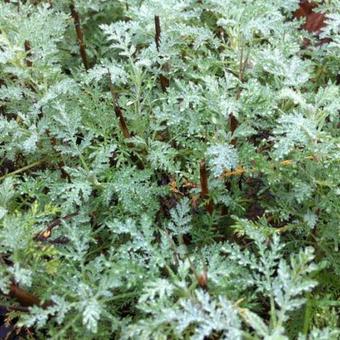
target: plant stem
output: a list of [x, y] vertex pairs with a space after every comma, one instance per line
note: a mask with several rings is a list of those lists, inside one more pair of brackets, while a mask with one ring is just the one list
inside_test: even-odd
[[108, 69], [109, 80], [109, 84], [110, 90], [112, 96], [114, 107], [114, 109], [116, 116], [119, 120], [119, 124], [124, 137], [125, 138], [127, 139], [130, 138], [130, 134], [124, 117], [123, 114], [122, 110], [118, 104], [118, 100], [117, 95], [114, 89], [110, 73]]
[[160, 43], [160, 37], [161, 33], [160, 20], [159, 16], [154, 15], [156, 16], [154, 17], [155, 25], [155, 42], [157, 50], [159, 53]]
[[64, 221], [67, 221], [71, 219], [79, 214], [79, 211], [75, 211], [77, 212], [72, 213], [60, 218], [58, 218], [49, 223], [45, 230], [44, 230], [36, 235], [35, 235], [33, 239], [38, 240], [45, 240], [50, 237], [53, 229], [58, 226]]
[[304, 321], [303, 330], [303, 334], [307, 335], [309, 330], [312, 311], [312, 302], [310, 298], [310, 294], [311, 293], [307, 294], [307, 299], [305, 307]]
[[0, 177], [0, 181], [5, 179], [5, 178], [19, 174], [37, 166], [38, 166], [44, 163], [45, 161], [46, 160], [41, 160], [36, 162], [25, 166], [12, 172], [6, 174]]
[[32, 67], [32, 61], [30, 59], [31, 55], [32, 57], [31, 50], [31, 46], [29, 41], [27, 40], [25, 40], [24, 45], [25, 50], [27, 54], [26, 59], [25, 57], [26, 64], [28, 67]]
[[71, 319], [70, 322], [65, 325], [66, 326], [62, 328], [59, 332], [55, 334], [53, 338], [56, 339], [58, 339], [58, 337], [62, 336], [69, 328], [73, 326], [73, 324], [77, 321], [80, 316], [81, 315], [77, 313], [74, 318]]
[[21, 306], [32, 306], [37, 305], [42, 307], [45, 308], [51, 305], [53, 303], [50, 301], [48, 301], [42, 304], [40, 299], [34, 295], [19, 287], [14, 283], [12, 283], [10, 287], [10, 290], [9, 295], [13, 297], [17, 300], [23, 305]]
[[[154, 19], [155, 23], [155, 42], [157, 50], [159, 53], [160, 45], [161, 29], [160, 22], [160, 17], [155, 15]], [[163, 92], [166, 92], [167, 87], [169, 87], [169, 79], [164, 76], [165, 75], [160, 74], [159, 79], [161, 87]], [[164, 66], [160, 68], [163, 69], [165, 65], [162, 65]]]
[[72, 18], [73, 18], [78, 42], [80, 53], [81, 58], [86, 71], [90, 68], [89, 67], [86, 50], [85, 47], [84, 39], [84, 35], [80, 24], [80, 20], [79, 15], [76, 9], [75, 10], [74, 2], [72, 2], [70, 6], [71, 14]]
[[29, 307], [17, 306], [10, 306], [0, 305], [1, 308], [4, 308], [9, 311], [16, 311], [26, 313], [30, 312], [29, 311]]
[[[200, 163], [200, 179], [201, 189], [201, 193], [200, 195], [203, 200], [209, 199], [208, 178], [206, 166], [204, 159]], [[208, 201], [205, 206], [209, 214], [213, 214], [212, 213], [214, 209], [212, 202], [210, 201], [212, 200], [208, 200]]]

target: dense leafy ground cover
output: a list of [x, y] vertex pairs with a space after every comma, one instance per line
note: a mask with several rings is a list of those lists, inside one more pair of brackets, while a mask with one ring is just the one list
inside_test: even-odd
[[0, 3], [0, 267], [1, 313], [7, 324], [1, 326], [3, 336], [13, 337], [13, 325], [25, 338], [54, 339], [336, 339], [339, 335], [338, 322], [340, 289], [339, 222], [339, 114], [340, 0], [308, 2], [295, 0], [77, 0], [21, 1], [7, 0]]

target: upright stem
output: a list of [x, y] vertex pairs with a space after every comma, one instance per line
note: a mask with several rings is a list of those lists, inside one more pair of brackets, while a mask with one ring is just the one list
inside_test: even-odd
[[75, 28], [77, 36], [77, 39], [80, 51], [80, 55], [84, 66], [86, 71], [90, 68], [89, 67], [85, 46], [84, 41], [84, 37], [82, 29], [80, 24], [80, 20], [79, 15], [76, 9], [75, 8], [73, 1], [70, 6], [71, 14], [74, 21]]
[[[247, 63], [249, 56], [249, 51], [245, 57], [244, 54], [244, 49], [243, 42], [240, 48], [240, 55], [239, 68], [238, 77], [241, 84], [244, 80], [244, 73]], [[232, 134], [234, 133], [234, 132], [237, 128], [239, 124], [236, 118], [232, 112], [229, 117], [229, 128]], [[236, 94], [236, 99], [239, 100], [241, 93], [241, 88], [242, 87], [238, 86]], [[232, 145], [236, 145], [238, 139], [234, 138], [230, 141]]]
[[307, 293], [307, 301], [305, 307], [304, 321], [303, 330], [303, 334], [307, 335], [309, 331], [311, 318], [312, 314], [312, 303], [310, 293]]
[[115, 112], [116, 116], [119, 120], [119, 124], [124, 137], [125, 138], [130, 138], [130, 134], [124, 117], [123, 114], [122, 110], [118, 104], [117, 94], [116, 93], [113, 86], [111, 76], [109, 71], [108, 70], [109, 79], [109, 83], [110, 91], [112, 96], [114, 107]]
[[159, 16], [155, 16], [154, 18], [155, 24], [155, 42], [158, 53], [159, 52], [160, 44], [160, 37], [161, 33], [160, 20]]
[[[233, 134], [236, 129], [237, 129], [238, 125], [238, 121], [232, 112], [231, 114], [230, 112], [229, 119], [229, 129], [232, 134]], [[234, 145], [236, 145], [237, 141], [236, 137], [231, 140], [231, 144]]]
[[[208, 178], [205, 161], [203, 159], [200, 163], [200, 179], [201, 189], [201, 193], [200, 195], [203, 200], [205, 200], [209, 198], [208, 179]], [[213, 204], [210, 200], [206, 203], [205, 207], [209, 214], [213, 214], [212, 213], [214, 209]]]
[[[159, 52], [160, 46], [161, 28], [160, 24], [160, 20], [159, 16], [155, 16], [154, 18], [155, 26], [155, 42], [158, 53]], [[164, 76], [165, 75], [160, 74], [159, 79], [161, 87], [163, 92], [166, 92], [167, 87], [169, 87], [169, 79]]]
[[32, 61], [30, 59], [31, 55], [32, 57], [31, 50], [31, 46], [29, 41], [27, 40], [25, 40], [24, 45], [25, 50], [27, 54], [27, 57], [25, 59], [26, 64], [28, 67], [32, 67]]

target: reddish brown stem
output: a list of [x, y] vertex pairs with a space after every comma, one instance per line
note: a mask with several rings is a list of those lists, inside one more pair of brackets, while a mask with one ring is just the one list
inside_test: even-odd
[[208, 288], [208, 274], [206, 270], [205, 269], [203, 273], [198, 274], [196, 269], [193, 264], [190, 258], [188, 257], [187, 257], [191, 269], [196, 278], [198, 284], [202, 289], [207, 290]]
[[30, 59], [32, 55], [31, 52], [31, 46], [29, 41], [25, 39], [24, 46], [26, 52], [26, 56], [25, 60], [26, 64], [28, 67], [32, 67], [32, 61]]
[[[155, 28], [155, 42], [157, 50], [158, 52], [160, 48], [161, 29], [159, 16], [154, 16]], [[165, 76], [161, 74], [159, 77], [160, 84], [163, 92], [167, 91], [166, 90], [169, 86], [169, 79], [165, 77]]]
[[[205, 200], [209, 198], [208, 179], [207, 171], [205, 162], [203, 159], [200, 163], [200, 179], [201, 191], [200, 195], [203, 200]], [[206, 204], [206, 209], [211, 215], [212, 213], [214, 208], [212, 202], [209, 200]]]
[[41, 305], [41, 302], [39, 298], [23, 289], [12, 283], [10, 287], [10, 291], [9, 295], [17, 300], [22, 306], [26, 306]]
[[54, 303], [51, 301], [47, 301], [43, 304], [40, 299], [34, 295], [28, 292], [24, 289], [19, 287], [14, 283], [12, 283], [10, 287], [10, 291], [9, 295], [13, 298], [15, 298], [22, 306], [26, 307], [30, 307], [36, 305], [45, 308], [46, 308]]
[[14, 311], [25, 312], [25, 313], [29, 312], [29, 308], [28, 307], [20, 306], [10, 306], [0, 305], [0, 308], [4, 308], [6, 311], [11, 312], [9, 311]]
[[44, 230], [36, 235], [34, 238], [35, 240], [39, 241], [43, 241], [47, 239], [51, 236], [52, 232], [53, 229], [58, 226], [64, 221], [67, 221], [78, 215], [79, 212], [77, 211], [73, 213], [60, 218], [58, 218], [49, 223], [45, 230]]
[[125, 138], [130, 138], [130, 134], [124, 117], [123, 114], [122, 110], [119, 105], [116, 105], [115, 108], [115, 113], [116, 115], [119, 119], [119, 123], [123, 134]]
[[130, 134], [124, 117], [122, 110], [118, 104], [117, 94], [116, 93], [114, 89], [110, 73], [108, 71], [109, 79], [109, 83], [110, 91], [112, 96], [114, 107], [115, 112], [116, 116], [119, 120], [119, 124], [124, 137], [126, 138], [130, 138]]
[[86, 71], [90, 68], [89, 67], [86, 50], [85, 48], [84, 37], [82, 29], [80, 24], [80, 20], [79, 15], [75, 8], [73, 2], [70, 6], [71, 13], [72, 19], [73, 17], [77, 37], [80, 53], [81, 58]]
[[199, 274], [197, 279], [198, 281], [199, 286], [203, 289], [207, 289], [208, 287], [208, 273], [205, 271], [203, 271], [203, 272]]
[[[232, 134], [233, 134], [235, 130], [236, 130], [238, 126], [238, 122], [234, 115], [233, 114], [232, 112], [229, 116], [229, 129]], [[235, 139], [234, 137], [231, 141], [232, 146], [233, 145], [236, 145], [237, 141], [236, 137]]]
[[159, 16], [155, 16], [154, 18], [155, 24], [155, 42], [157, 50], [158, 51], [159, 51], [160, 45], [160, 39], [161, 33], [160, 20]]
[[161, 74], [159, 78], [161, 86], [163, 92], [166, 92], [166, 90], [169, 86], [170, 84], [169, 79], [165, 77], [165, 76]]

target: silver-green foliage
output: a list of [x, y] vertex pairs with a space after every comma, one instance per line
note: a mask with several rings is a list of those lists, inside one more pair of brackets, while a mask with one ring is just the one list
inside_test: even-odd
[[[206, 339], [334, 339], [338, 336], [336, 310], [340, 292], [336, 279], [340, 273], [339, 241], [339, 91], [339, 1], [317, 1], [327, 23], [318, 37], [299, 29], [302, 21], [293, 19], [299, 0], [206, 0], [144, 0], [77, 0], [73, 2], [80, 18], [90, 68], [86, 70], [81, 57], [69, 0], [13, 1], [0, 2], [0, 304], [8, 306], [15, 302], [8, 294], [15, 284], [39, 298], [43, 304], [30, 306], [28, 313], [20, 313], [19, 325], [32, 328], [37, 338], [66, 339]], [[204, 180], [199, 164], [206, 164], [208, 193], [200, 189]], [[161, 31], [159, 38], [155, 34], [155, 18], [159, 17]], [[170, 82], [168, 88], [159, 84], [164, 77]], [[125, 121], [130, 137], [122, 129]]]

